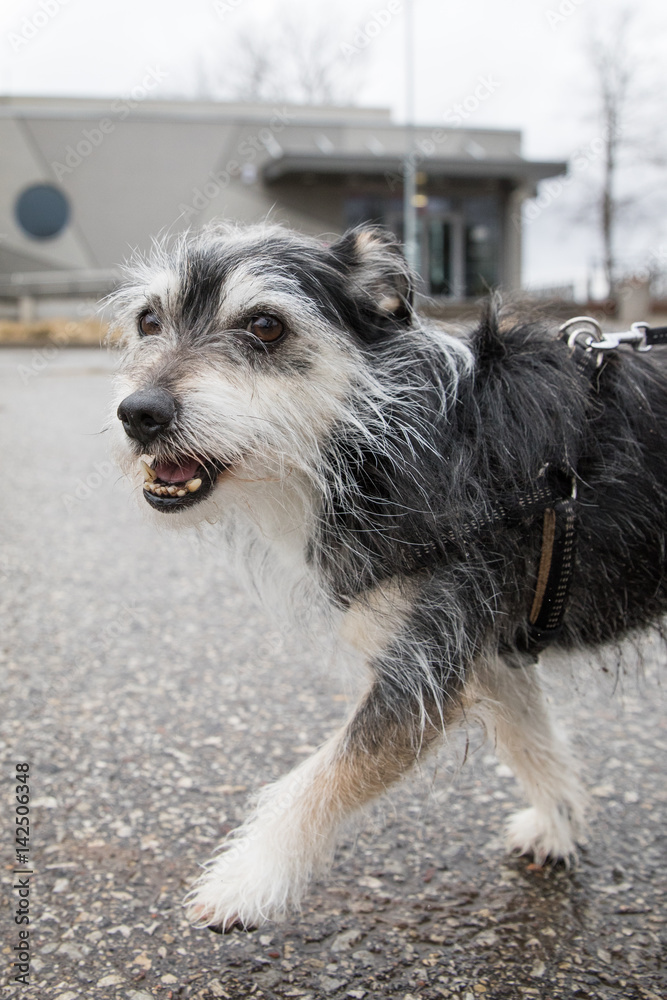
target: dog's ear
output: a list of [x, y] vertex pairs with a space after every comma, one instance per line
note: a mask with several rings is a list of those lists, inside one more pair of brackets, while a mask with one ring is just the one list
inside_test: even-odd
[[363, 226], [349, 230], [329, 248], [338, 269], [342, 271], [347, 281], [351, 296], [357, 304], [359, 311], [360, 327], [356, 330], [363, 339], [372, 341], [411, 325], [413, 321], [413, 279], [400, 245], [392, 234], [378, 227]]

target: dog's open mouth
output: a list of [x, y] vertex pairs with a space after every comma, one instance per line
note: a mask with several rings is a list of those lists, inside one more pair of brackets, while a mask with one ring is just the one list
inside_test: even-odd
[[182, 460], [170, 463], [153, 461], [150, 465], [141, 461], [144, 477], [143, 491], [144, 497], [155, 509], [165, 512], [176, 511], [193, 505], [204, 499], [210, 492], [218, 478], [229, 466], [223, 462], [201, 461], [197, 459], [186, 458]]

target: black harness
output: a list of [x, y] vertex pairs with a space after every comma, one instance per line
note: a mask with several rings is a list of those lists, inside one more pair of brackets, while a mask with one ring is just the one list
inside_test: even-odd
[[[437, 540], [414, 546], [411, 553], [417, 565], [425, 568], [433, 565], [455, 552], [465, 557], [469, 543], [501, 524], [530, 525], [542, 515], [542, 539], [537, 577], [525, 626], [515, 640], [515, 647], [534, 656], [556, 639], [562, 629], [574, 567], [577, 524], [577, 470], [544, 465], [532, 487], [495, 503], [484, 514], [453, 525], [441, 533]], [[560, 328], [559, 336], [570, 348], [575, 365], [595, 393], [599, 390], [599, 378], [609, 354], [625, 344], [640, 352], [649, 351], [653, 346], [667, 344], [667, 327], [650, 328], [647, 323], [634, 323], [628, 332], [604, 334], [597, 320], [589, 317], [575, 317]]]
[[562, 625], [573, 567], [576, 526], [576, 481], [573, 472], [547, 464], [540, 472], [533, 486], [520, 493], [514, 493], [490, 506], [484, 514], [452, 525], [440, 533], [438, 540], [412, 546], [410, 554], [416, 568], [427, 568], [438, 564], [453, 554], [466, 559], [471, 544], [500, 525], [529, 527], [542, 515], [542, 539], [540, 561], [533, 599], [523, 634], [517, 637], [515, 644], [522, 652], [537, 653], [557, 637]]
[[[405, 572], [432, 568], [451, 558], [467, 558], [473, 545], [486, 535], [492, 535], [500, 525], [530, 528], [542, 517], [542, 534], [539, 563], [532, 599], [524, 624], [506, 651], [517, 650], [535, 656], [558, 637], [562, 629], [574, 569], [577, 526], [577, 472], [572, 468], [546, 464], [540, 471], [533, 484], [520, 492], [515, 492], [490, 504], [480, 514], [457, 521], [455, 517], [448, 527], [441, 528], [438, 537], [425, 542], [411, 542]], [[597, 320], [590, 317], [576, 317], [560, 326], [559, 338], [566, 342], [578, 371], [585, 377], [593, 393], [599, 392], [599, 379], [609, 354], [628, 344], [640, 352], [647, 352], [654, 346], [667, 345], [667, 327], [651, 327], [645, 323], [634, 323], [628, 332], [604, 334]], [[351, 596], [342, 593], [337, 595], [342, 605], [349, 606]], [[524, 665], [507, 657], [509, 666]]]
[[[576, 470], [568, 470], [567, 474], [570, 484], [569, 495], [562, 494], [544, 506], [541, 551], [537, 578], [525, 632], [519, 644], [526, 652], [538, 653], [558, 637], [563, 624], [574, 566], [577, 518]], [[667, 344], [667, 327], [650, 327], [645, 323], [634, 323], [627, 332], [604, 334], [597, 320], [589, 317], [576, 317], [561, 326], [558, 337], [566, 341], [579, 371], [590, 381], [592, 390], [598, 392], [600, 373], [610, 353], [627, 343], [639, 352], [648, 352], [653, 346]]]

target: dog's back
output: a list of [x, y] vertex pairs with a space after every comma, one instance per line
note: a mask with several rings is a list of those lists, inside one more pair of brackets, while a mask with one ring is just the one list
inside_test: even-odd
[[[657, 621], [667, 609], [667, 372], [660, 347], [647, 354], [637, 354], [626, 348], [610, 355], [598, 366], [595, 359], [581, 358], [579, 347], [570, 347], [538, 324], [500, 329], [491, 315], [471, 338], [477, 361], [472, 395], [478, 398], [479, 421], [474, 431], [485, 440], [487, 481], [501, 492], [519, 491], [534, 479], [540, 462], [572, 473], [576, 492], [575, 559], [560, 643], [597, 643], [622, 638], [628, 631]], [[536, 551], [516, 575], [515, 595], [534, 586]], [[508, 564], [520, 564], [531, 543], [518, 532], [512, 534]]]

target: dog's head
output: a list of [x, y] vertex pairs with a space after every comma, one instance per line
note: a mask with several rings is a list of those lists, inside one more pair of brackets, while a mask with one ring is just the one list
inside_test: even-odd
[[333, 424], [343, 419], [369, 357], [413, 324], [411, 276], [399, 248], [390, 236], [380, 229], [355, 229], [329, 246], [278, 227], [260, 226], [243, 229], [213, 227], [196, 236], [184, 236], [172, 248], [158, 247], [151, 258], [131, 265], [129, 282], [116, 296], [117, 326], [121, 329], [124, 354], [118, 377], [116, 434], [121, 465], [142, 475], [144, 498], [156, 511], [190, 513], [189, 522], [217, 515], [223, 489], [238, 495], [240, 484], [286, 480], [292, 473], [312, 469]]

